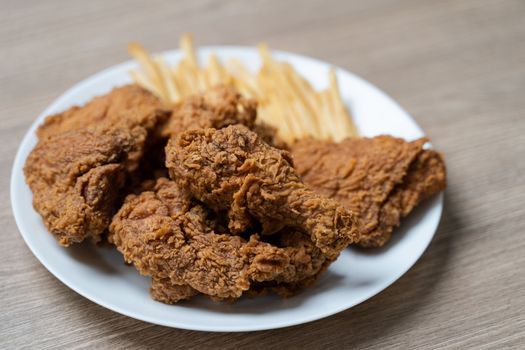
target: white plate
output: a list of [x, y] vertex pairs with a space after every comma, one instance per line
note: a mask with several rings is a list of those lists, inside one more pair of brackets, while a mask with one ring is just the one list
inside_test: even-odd
[[[407, 271], [423, 253], [435, 233], [442, 212], [443, 196], [439, 195], [421, 205], [396, 231], [392, 240], [385, 249], [366, 251], [348, 248], [320, 279], [315, 286], [292, 298], [284, 299], [274, 296], [259, 297], [254, 299], [244, 298], [233, 304], [216, 303], [202, 297], [177, 305], [170, 306], [152, 300], [149, 295], [149, 279], [139, 275], [135, 269], [124, 264], [122, 256], [114, 249], [96, 247], [88, 243], [66, 249], [61, 247], [47, 231], [40, 217], [33, 208], [31, 191], [24, 181], [23, 170], [25, 159], [36, 143], [35, 129], [47, 115], [59, 112], [75, 104], [83, 104], [93, 97], [107, 92], [116, 86], [131, 82], [127, 72], [136, 66], [134, 62], [126, 62], [103, 71], [77, 84], [51, 104], [35, 121], [25, 136], [18, 150], [12, 171], [11, 184], [11, 198], [13, 211], [20, 231], [27, 245], [44, 266], [62, 282], [83, 296], [109, 309], [134, 318], [161, 325], [186, 329], [212, 331], [248, 331], [270, 329], [294, 325], [316, 320], [347, 309], [370, 298], [390, 285]], [[371, 84], [344, 70], [336, 69], [342, 95], [351, 110], [362, 135], [370, 136], [385, 133], [411, 140], [422, 136], [423, 132], [408, 114], [395, 102]], [[289, 62], [318, 88], [326, 87], [329, 64], [301, 56], [283, 52], [274, 52], [277, 58]], [[256, 49], [241, 47], [206, 47], [199, 50], [200, 59], [204, 59], [214, 50], [221, 59], [238, 58], [255, 70], [260, 62]], [[180, 51], [170, 51], [163, 54], [170, 63], [181, 58]]]

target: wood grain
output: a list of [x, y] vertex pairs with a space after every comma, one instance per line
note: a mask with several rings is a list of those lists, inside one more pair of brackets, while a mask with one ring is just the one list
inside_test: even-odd
[[[465, 348], [486, 349], [523, 348], [525, 341], [525, 175], [525, 1], [342, 1], [200, 1], [184, 2], [147, 1], [4, 1], [0, 1], [0, 189], [3, 199], [0, 203], [0, 279], [0, 349], [150, 348], [221, 349], [257, 348], [452, 349]], [[444, 215], [438, 233], [425, 255], [408, 273], [384, 292], [356, 307], [320, 321], [279, 330], [236, 334], [183, 331], [148, 324], [113, 313], [77, 295], [59, 282], [33, 256], [20, 237], [12, 215], [8, 191], [11, 165], [19, 142], [32, 121], [54, 98], [78, 81], [102, 69], [127, 59], [125, 48], [129, 40], [138, 40], [154, 51], [174, 48], [182, 31], [192, 31], [200, 44], [254, 44], [264, 39], [272, 47], [317, 57], [348, 69], [378, 85], [403, 105], [417, 120], [446, 156], [449, 178]]]

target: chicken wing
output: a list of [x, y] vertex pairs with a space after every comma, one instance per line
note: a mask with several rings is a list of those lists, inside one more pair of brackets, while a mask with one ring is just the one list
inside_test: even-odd
[[294, 144], [291, 148], [295, 166], [305, 184], [319, 193], [338, 201], [358, 215], [362, 235], [359, 245], [372, 247], [385, 245], [394, 227], [398, 226], [402, 217], [407, 215], [422, 200], [444, 189], [446, 184], [444, 163], [440, 155], [433, 151], [422, 150], [427, 139], [421, 139], [411, 142], [388, 136], [380, 136], [372, 138], [351, 138], [338, 143], [315, 140], [303, 140]]

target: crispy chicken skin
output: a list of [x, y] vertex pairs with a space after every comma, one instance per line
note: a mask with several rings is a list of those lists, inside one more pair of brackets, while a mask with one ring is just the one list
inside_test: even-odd
[[189, 97], [172, 107], [172, 113], [170, 117], [158, 130], [157, 136], [154, 140], [154, 145], [143, 163], [143, 169], [148, 173], [155, 173], [167, 176], [165, 165], [165, 156], [164, 149], [169, 138], [191, 129], [212, 128], [218, 129], [235, 124], [243, 124], [260, 135], [265, 141], [279, 147], [286, 147], [285, 143], [278, 138], [274, 128], [264, 123], [255, 123], [257, 110], [257, 105], [255, 101], [244, 97], [233, 88], [228, 86], [218, 85], [201, 94], [197, 94]]
[[319, 193], [338, 201], [358, 215], [362, 236], [358, 244], [368, 247], [376, 247], [384, 245], [388, 240], [394, 227], [398, 226], [401, 218], [409, 214], [420, 201], [444, 189], [446, 184], [444, 163], [440, 155], [433, 151], [425, 151], [422, 147], [427, 140], [421, 139], [411, 142], [388, 136], [379, 136], [372, 138], [358, 138], [346, 139], [339, 143], [314, 140], [303, 140], [292, 145], [291, 149], [296, 169], [305, 184]]
[[174, 304], [180, 301], [190, 299], [194, 296], [199, 294], [198, 291], [187, 284], [176, 284], [169, 278], [160, 279], [152, 278], [150, 291], [151, 297], [155, 300], [168, 304]]
[[326, 264], [326, 259], [320, 252], [296, 232], [282, 238], [282, 243], [291, 245], [287, 247], [278, 247], [261, 241], [255, 233], [248, 240], [227, 233], [221, 234], [214, 231], [218, 225], [210, 211], [202, 205], [192, 200], [189, 193], [174, 182], [161, 177], [150, 189], [138, 195], [129, 195], [111, 223], [109, 239], [123, 254], [126, 261], [134, 264], [141, 274], [152, 276], [151, 294], [157, 300], [168, 303], [174, 303], [200, 293], [204, 294], [216, 300], [230, 300], [238, 298], [254, 283], [269, 281], [297, 284], [313, 278]]
[[288, 297], [313, 284], [348, 244], [356, 243], [366, 247], [383, 246], [389, 239], [392, 232], [420, 201], [445, 188], [446, 180], [443, 158], [435, 151], [422, 149], [426, 139], [409, 142], [389, 136], [345, 140], [339, 143], [303, 139], [290, 147], [279, 140], [270, 126], [256, 123], [256, 102], [243, 97], [231, 87], [218, 86], [175, 105], [165, 105], [156, 97], [137, 85], [127, 85], [95, 98], [85, 105], [48, 117], [37, 131], [38, 143], [29, 155], [24, 168], [26, 180], [33, 193], [33, 205], [43, 218], [45, 224], [61, 245], [68, 246], [88, 238], [97, 241], [109, 230], [108, 239], [140, 273], [151, 277], [151, 295], [155, 300], [172, 304], [202, 294], [214, 300], [234, 301], [244, 294], [255, 295], [273, 293]]
[[245, 98], [233, 88], [220, 85], [209, 90], [202, 94], [191, 96], [185, 99], [179, 104], [174, 107], [172, 115], [168, 122], [162, 127], [161, 136], [166, 137], [170, 137], [175, 136], [189, 129], [210, 128], [220, 129], [229, 125], [238, 124], [242, 124], [251, 129], [255, 124], [257, 103], [253, 100]]
[[172, 115], [168, 122], [164, 124], [160, 131], [161, 137], [173, 137], [187, 130], [209, 128], [221, 129], [230, 125], [241, 124], [255, 132], [266, 142], [278, 148], [287, 148], [286, 144], [277, 137], [275, 128], [267, 124], [260, 122], [256, 123], [257, 109], [257, 104], [255, 100], [245, 98], [232, 87], [221, 85], [210, 89], [203, 94], [190, 96], [174, 107]]
[[41, 215], [50, 232], [65, 246], [83, 241], [87, 236], [97, 241], [102, 233], [106, 230], [121, 193], [120, 192], [128, 178], [136, 173], [150, 138], [159, 124], [164, 122], [168, 115], [166, 111], [159, 109], [160, 103], [156, 97], [135, 85], [129, 85], [112, 91], [108, 95], [97, 97], [83, 107], [74, 107], [62, 113], [48, 117], [36, 132], [40, 140], [27, 159], [24, 169], [26, 180], [33, 193], [33, 205]]
[[412, 211], [420, 202], [445, 189], [446, 185], [446, 170], [442, 156], [438, 153], [432, 150], [428, 150], [420, 153], [411, 165], [406, 176], [401, 183], [396, 186], [383, 205], [379, 214], [379, 225], [371, 232], [367, 235], [366, 240], [361, 241], [360, 245], [366, 247], [375, 247], [382, 246], [390, 239], [393, 229], [401, 224], [401, 219], [409, 215]]
[[90, 235], [96, 242], [109, 224], [118, 190], [124, 185], [126, 171], [124, 165], [127, 159], [127, 153], [135, 147], [129, 134], [116, 131], [102, 134], [87, 130], [84, 131], [74, 131], [51, 136], [39, 142], [29, 156], [24, 169], [26, 180], [33, 192], [33, 205], [40, 214], [49, 230], [59, 241], [61, 245], [68, 246], [73, 243], [80, 242]]
[[326, 258], [324, 254], [314, 244], [309, 237], [297, 231], [288, 231], [286, 229], [276, 234], [278, 241], [278, 246], [285, 247], [290, 255], [292, 263], [290, 264], [291, 272], [284, 276], [288, 278], [277, 277], [275, 280], [253, 283], [248, 293], [251, 296], [265, 295], [271, 293], [276, 294], [282, 297], [291, 297], [301, 292], [304, 288], [312, 286], [316, 282], [318, 278], [329, 266], [333, 261]]
[[214, 129], [201, 129], [184, 132], [175, 139], [171, 139], [166, 148], [166, 162], [171, 178], [182, 187], [187, 188], [195, 198], [201, 201], [217, 212], [227, 212], [229, 220], [229, 228], [232, 233], [240, 233], [257, 223], [262, 224], [264, 234], [270, 234], [289, 226], [309, 234], [312, 240], [328, 258], [333, 259], [349, 244], [357, 241], [359, 237], [353, 214], [336, 201], [324, 197], [305, 187], [295, 171], [288, 153], [270, 146], [261, 140], [257, 134], [239, 124], [218, 130]]
[[157, 126], [160, 120], [164, 121], [170, 113], [166, 108], [163, 108], [161, 101], [155, 96], [146, 90], [135, 84], [131, 84], [116, 88], [105, 95], [95, 97], [84, 106], [75, 106], [61, 113], [47, 117], [42, 125], [37, 129], [37, 135], [40, 140], [50, 136], [74, 130], [80, 130], [90, 127], [94, 127], [101, 126], [105, 128], [109, 125], [115, 128], [126, 129], [131, 129], [137, 126], [150, 130]]

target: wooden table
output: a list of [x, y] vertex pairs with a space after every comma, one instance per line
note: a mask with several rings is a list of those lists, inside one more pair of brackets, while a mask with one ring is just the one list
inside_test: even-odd
[[[0, 188], [3, 199], [0, 203], [0, 279], [0, 349], [85, 348], [196, 348], [357, 348], [376, 349], [399, 348], [463, 348], [492, 349], [525, 348], [525, 1], [507, 1], [292, 1], [258, 2], [201, 0], [183, 3], [156, 1], [2, 1], [0, 14]], [[11, 166], [18, 144], [32, 121], [54, 99], [74, 83], [102, 69], [127, 59], [126, 44], [137, 39], [154, 51], [174, 48], [182, 31], [193, 32], [199, 44], [235, 44], [252, 45], [264, 40], [272, 47], [316, 57], [351, 70], [385, 90], [405, 107], [428, 133], [437, 148], [446, 154], [449, 178], [442, 223], [428, 251], [408, 273], [382, 293], [356, 307], [323, 320], [279, 330], [248, 333], [210, 333], [179, 330], [152, 325], [113, 313], [79, 296], [57, 280], [34, 257], [23, 242], [12, 216], [8, 191]]]

